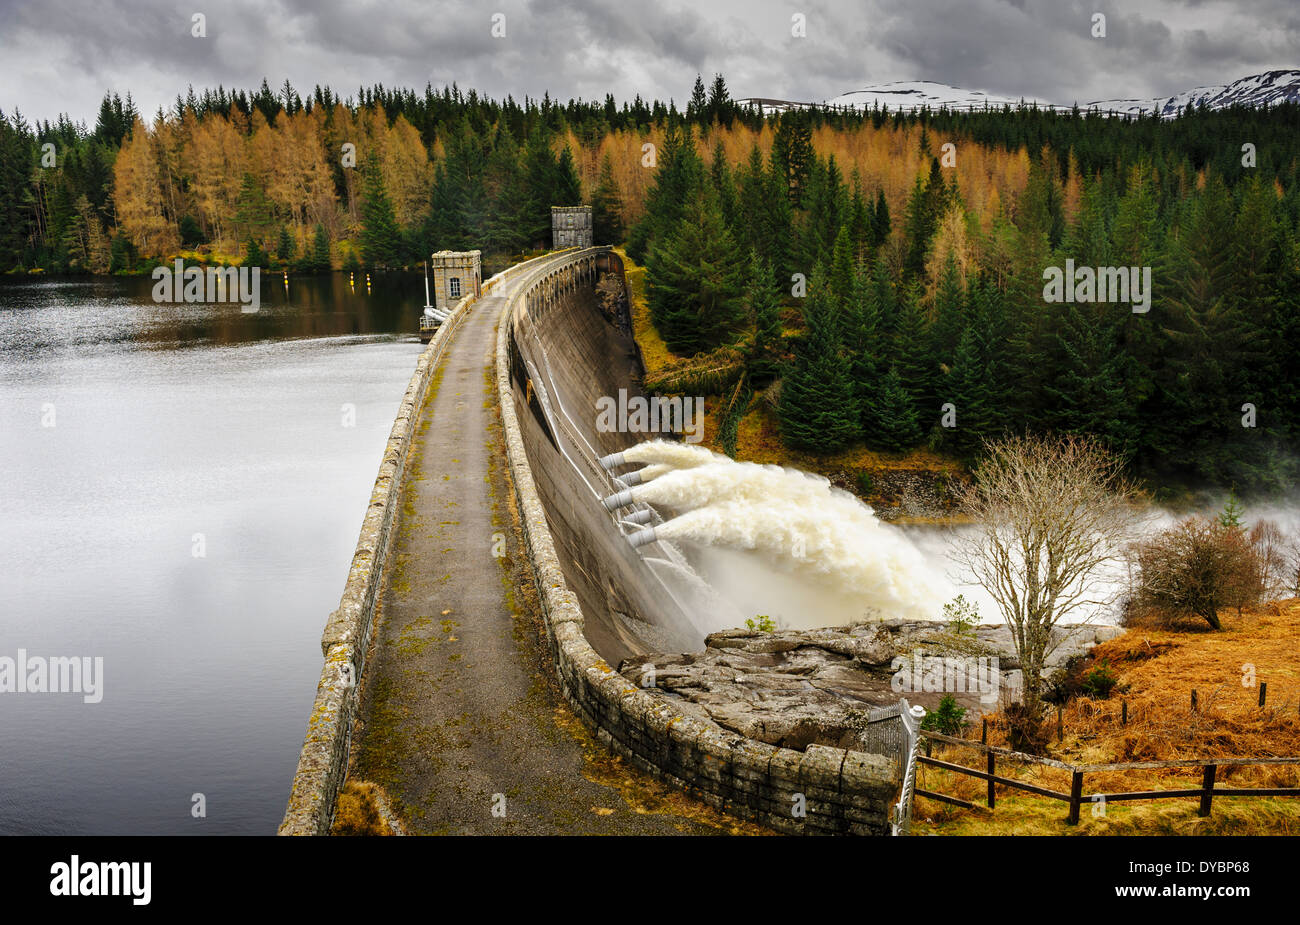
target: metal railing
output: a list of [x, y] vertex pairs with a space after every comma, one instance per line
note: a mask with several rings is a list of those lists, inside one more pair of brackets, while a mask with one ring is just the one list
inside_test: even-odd
[[902, 698], [897, 706], [897, 719], [906, 739], [906, 757], [902, 772], [902, 781], [899, 798], [892, 810], [891, 835], [902, 836], [909, 834], [914, 796], [915, 792], [922, 737], [920, 733], [920, 722], [925, 713], [924, 707], [916, 706], [909, 706], [906, 700]]

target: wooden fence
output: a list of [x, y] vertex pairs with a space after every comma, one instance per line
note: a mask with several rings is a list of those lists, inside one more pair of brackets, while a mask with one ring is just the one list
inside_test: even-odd
[[[1135, 762], [1092, 765], [1076, 765], [990, 746], [984, 743], [926, 731], [921, 733], [927, 742], [926, 754], [917, 757], [920, 764], [987, 781], [986, 803], [989, 809], [995, 808], [997, 784], [1069, 803], [1067, 825], [1077, 825], [1082, 802], [1152, 800], [1199, 797], [1199, 816], [1209, 816], [1214, 796], [1252, 797], [1275, 796], [1300, 796], [1300, 788], [1226, 788], [1214, 786], [1218, 767], [1264, 765], [1300, 765], [1300, 758], [1233, 758]], [[1200, 786], [1196, 788], [1084, 794], [1085, 775], [1116, 771], [1165, 769], [1169, 768], [1198, 768], [1202, 770]], [[998, 757], [1011, 761], [1035, 764], [1068, 772], [1072, 776], [1069, 794], [996, 774]], [[986, 755], [986, 771], [930, 757], [929, 742], [937, 742], [971, 749]], [[965, 808], [974, 808], [976, 804], [959, 798], [923, 789], [918, 786], [914, 795]]]

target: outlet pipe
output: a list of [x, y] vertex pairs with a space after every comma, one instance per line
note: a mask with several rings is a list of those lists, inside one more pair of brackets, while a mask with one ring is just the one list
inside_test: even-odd
[[626, 488], [616, 493], [608, 496], [601, 501], [605, 509], [612, 512], [619, 508], [630, 505], [634, 501], [632, 490]]
[[599, 462], [605, 469], [613, 469], [626, 463], [624, 452], [617, 452], [601, 458]]
[[627, 540], [631, 547], [635, 549], [649, 544], [657, 540], [656, 530], [653, 526], [628, 534]]
[[622, 523], [637, 525], [642, 526], [648, 524], [653, 520], [654, 514], [653, 510], [649, 508], [634, 512], [622, 519]]

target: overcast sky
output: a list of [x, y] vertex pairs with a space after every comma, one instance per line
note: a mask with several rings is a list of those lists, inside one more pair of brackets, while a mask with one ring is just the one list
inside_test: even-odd
[[[925, 79], [998, 94], [1067, 103], [1109, 98], [1165, 96], [1196, 86], [1222, 84], [1263, 70], [1300, 67], [1300, 3], [1295, 0], [1121, 0], [689, 0], [436, 0], [371, 3], [359, 0], [85, 0], [0, 0], [0, 109], [43, 120], [63, 112], [92, 123], [105, 89], [131, 94], [148, 115], [190, 86], [256, 87], [264, 76], [275, 89], [287, 78], [302, 92], [321, 82], [350, 97], [360, 85], [435, 87], [452, 82], [496, 96], [513, 95], [631, 99], [635, 94], [683, 102], [697, 73], [723, 72], [733, 95], [820, 101], [873, 82]], [[1093, 12], [1107, 14], [1105, 39], [1090, 37]], [[192, 16], [205, 15], [207, 38], [192, 37]], [[791, 36], [793, 14], [806, 16], [806, 37]], [[504, 14], [505, 37], [492, 37], [493, 13]]]

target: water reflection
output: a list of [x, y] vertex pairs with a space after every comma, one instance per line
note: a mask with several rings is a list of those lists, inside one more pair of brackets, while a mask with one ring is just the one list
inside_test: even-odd
[[[321, 665], [318, 635], [341, 590], [387, 435], [421, 346], [414, 334], [424, 289], [420, 275], [375, 277], [368, 297], [361, 278], [351, 291], [345, 273], [291, 280], [287, 299], [279, 276], [264, 280], [262, 312], [243, 314], [237, 305], [155, 305], [149, 279], [0, 280], [0, 604], [0, 655], [104, 657], [104, 699], [91, 706], [75, 696], [0, 693], [0, 833], [273, 833], [283, 811]], [[195, 820], [189, 810], [195, 792], [207, 796], [208, 817]]]

